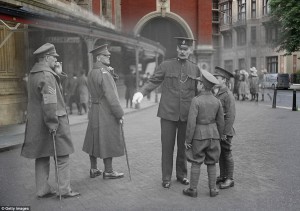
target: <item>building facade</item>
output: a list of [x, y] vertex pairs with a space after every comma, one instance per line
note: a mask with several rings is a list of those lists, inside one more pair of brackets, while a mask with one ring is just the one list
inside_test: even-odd
[[122, 31], [126, 33], [132, 33], [137, 37], [141, 36], [150, 39], [163, 45], [167, 49], [166, 51], [165, 60], [176, 56], [176, 41], [173, 37], [180, 36], [186, 36], [195, 39], [194, 52], [194, 58], [191, 58], [203, 69], [210, 70], [213, 65], [212, 58], [214, 51], [212, 43], [212, 0], [145, 0], [141, 1], [131, 0], [122, 0], [121, 10], [122, 18]]
[[[117, 73], [122, 76], [123, 72], [126, 68], [122, 67], [128, 59], [124, 55], [135, 58], [135, 49], [141, 48], [148, 59], [153, 59], [157, 56], [163, 57], [165, 53], [164, 47], [157, 43], [141, 37], [137, 42], [136, 37], [123, 33], [121, 27], [121, 0], [34, 0], [30, 1], [16, 0], [0, 0], [0, 113], [0, 126], [22, 123], [26, 120], [26, 107], [27, 103], [26, 82], [26, 73], [28, 73], [35, 62], [35, 59], [32, 54], [38, 47], [47, 42], [53, 43], [56, 47], [57, 51], [60, 56], [59, 61], [63, 63], [63, 71], [67, 73], [69, 77], [83, 70], [87, 72], [91, 69], [93, 62], [92, 56], [89, 52], [96, 46], [106, 43], [110, 45], [112, 54], [112, 63]], [[138, 59], [143, 60], [143, 55], [138, 55]]]
[[269, 15], [270, 9], [268, 5], [268, 0], [220, 0], [215, 2], [214, 6], [218, 6], [219, 21], [216, 23], [219, 27], [220, 32], [219, 41], [215, 47], [217, 50], [215, 56], [215, 62], [231, 71], [244, 69], [249, 71], [250, 67], [256, 67], [257, 70], [264, 70], [270, 73], [293, 73], [300, 69], [300, 61], [297, 59], [300, 55], [298, 51], [289, 56], [285, 56], [285, 51], [278, 52], [272, 46], [273, 41], [276, 40], [279, 32], [277, 28], [271, 27], [269, 23], [270, 20]]

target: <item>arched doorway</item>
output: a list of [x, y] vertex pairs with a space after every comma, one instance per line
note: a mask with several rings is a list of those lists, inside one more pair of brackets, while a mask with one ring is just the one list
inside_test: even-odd
[[179, 36], [187, 36], [187, 34], [185, 30], [179, 23], [172, 19], [167, 17], [154, 17], [148, 21], [141, 27], [140, 32], [140, 36], [147, 38], [160, 43], [162, 45], [167, 49], [165, 57], [165, 59], [173, 58], [177, 56], [176, 47], [177, 40], [173, 38]]

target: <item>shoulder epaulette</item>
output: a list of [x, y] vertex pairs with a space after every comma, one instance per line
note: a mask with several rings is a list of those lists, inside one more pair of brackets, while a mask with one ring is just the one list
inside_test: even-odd
[[102, 67], [102, 68], [99, 69], [103, 72], [101, 73], [107, 74], [105, 73], [109, 73], [107, 69], [106, 71], [106, 69]]

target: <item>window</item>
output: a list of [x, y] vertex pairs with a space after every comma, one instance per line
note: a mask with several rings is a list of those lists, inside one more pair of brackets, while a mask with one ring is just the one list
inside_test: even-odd
[[267, 68], [268, 73], [278, 73], [278, 57], [276, 56], [272, 56], [274, 57], [268, 57], [266, 58]]
[[213, 0], [213, 9], [219, 9], [218, 0]]
[[238, 20], [242, 21], [241, 20], [245, 21], [246, 19], [246, 0], [238, 0]]
[[216, 24], [215, 23], [212, 27], [212, 30], [213, 34], [214, 34], [217, 35], [215, 34], [219, 35], [220, 31], [219, 30], [219, 26]]
[[254, 19], [256, 18], [256, 0], [251, 0], [251, 18]]
[[245, 60], [246, 59], [239, 59], [238, 62], [238, 66], [239, 70], [246, 69]]
[[270, 6], [269, 8], [268, 0], [263, 0], [263, 6], [262, 4], [263, 10], [262, 9], [263, 15], [268, 15], [270, 11]]
[[232, 33], [231, 32], [227, 32], [223, 34], [224, 48], [232, 48]]
[[232, 72], [233, 72], [233, 61], [231, 60], [225, 60], [224, 63], [224, 68], [229, 71]]
[[251, 57], [251, 63], [250, 67], [256, 67], [256, 57]]
[[269, 26], [265, 27], [266, 31], [266, 43], [271, 43], [276, 41], [278, 37], [278, 28], [276, 27], [267, 27]]
[[251, 43], [254, 44], [256, 43], [256, 26], [252, 26], [251, 29]]
[[102, 9], [102, 14], [104, 17], [107, 16], [108, 12], [107, 9], [108, 11], [107, 4], [107, 0], [103, 0], [101, 1]]
[[218, 12], [214, 12], [213, 10], [212, 15], [212, 21], [217, 22], [219, 21], [219, 16]]
[[245, 45], [246, 43], [246, 30], [244, 28], [241, 28], [237, 29], [237, 45], [240, 46]]
[[220, 47], [219, 44], [220, 46], [219, 41], [219, 37], [217, 36], [213, 36], [212, 42], [213, 40], [213, 46], [216, 47]]
[[220, 5], [220, 14], [221, 12], [220, 19], [220, 23], [226, 25], [231, 24], [232, 22], [232, 5], [231, 1]]

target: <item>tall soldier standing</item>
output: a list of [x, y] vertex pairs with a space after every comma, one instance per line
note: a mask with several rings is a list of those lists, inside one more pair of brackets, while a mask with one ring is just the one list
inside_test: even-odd
[[55, 194], [48, 183], [50, 167], [50, 156], [54, 156], [54, 149], [52, 135], [56, 136], [57, 163], [59, 172], [60, 190], [63, 198], [78, 196], [79, 193], [72, 191], [70, 185], [69, 154], [74, 152], [73, 142], [72, 144], [68, 118], [62, 92], [61, 79], [61, 66], [56, 68], [58, 55], [53, 44], [47, 43], [36, 50], [33, 54], [38, 58], [38, 62], [34, 65], [30, 72], [28, 82], [28, 110], [24, 144], [21, 151], [22, 156], [35, 159], [35, 176], [37, 193], [38, 197], [43, 198], [50, 197]]
[[221, 148], [221, 152], [219, 162], [220, 171], [220, 175], [217, 179], [217, 184], [220, 184], [220, 189], [224, 189], [229, 188], [234, 186], [233, 174], [234, 168], [234, 162], [231, 151], [232, 151], [232, 140], [234, 133], [233, 125], [234, 123], [236, 111], [235, 106], [235, 100], [233, 95], [226, 85], [227, 81], [229, 81], [230, 77], [233, 77], [233, 74], [226, 70], [220, 67], [216, 66], [214, 75], [218, 80], [220, 82], [220, 86], [217, 93], [216, 92], [216, 97], [221, 101], [223, 108], [224, 114], [225, 126], [222, 134], [221, 134], [221, 143], [220, 141]]
[[185, 185], [189, 185], [189, 181], [187, 178], [187, 164], [184, 144], [188, 114], [191, 102], [196, 92], [196, 78], [199, 77], [200, 73], [198, 66], [188, 60], [189, 55], [192, 53], [192, 45], [194, 40], [190, 38], [180, 37], [175, 37], [178, 41], [177, 48], [177, 59], [168, 60], [159, 65], [155, 72], [146, 84], [141, 88], [140, 92], [135, 93], [133, 99], [133, 103], [141, 102], [143, 97], [162, 84], [162, 93], [157, 116], [161, 118], [161, 132], [162, 154], [162, 186], [165, 188], [169, 188], [171, 184], [172, 171], [173, 167], [173, 157], [175, 138], [177, 135], [177, 148], [176, 171], [176, 176], [178, 181]]
[[83, 151], [89, 154], [91, 167], [90, 172], [90, 177], [94, 178], [101, 175], [102, 171], [97, 168], [97, 157], [103, 159], [105, 170], [103, 174], [103, 179], [115, 179], [124, 177], [124, 173], [119, 173], [113, 170], [112, 165], [112, 157], [119, 157], [124, 155], [124, 143], [122, 139], [121, 126], [123, 120], [124, 112], [120, 104], [115, 81], [119, 77], [113, 72], [113, 68], [109, 66], [110, 62], [110, 53], [107, 48], [107, 44], [95, 48], [91, 52], [96, 60], [92, 69], [88, 75], [88, 87], [91, 97], [91, 103], [92, 103], [89, 115], [89, 121], [83, 146]]

